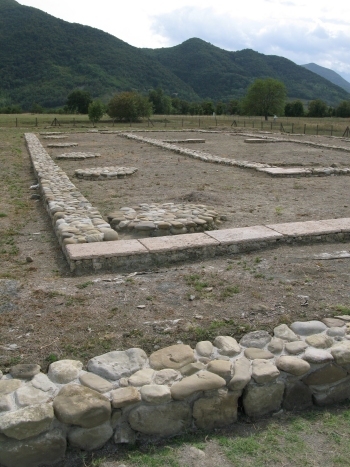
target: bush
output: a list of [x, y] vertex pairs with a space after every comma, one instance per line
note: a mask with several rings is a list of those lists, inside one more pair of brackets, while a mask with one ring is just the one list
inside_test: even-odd
[[100, 121], [103, 116], [105, 112], [105, 110], [104, 105], [99, 101], [97, 100], [90, 103], [88, 109], [88, 113], [89, 119], [93, 124], [94, 125], [99, 121]]
[[122, 121], [138, 121], [142, 117], [149, 117], [152, 113], [152, 103], [145, 97], [135, 92], [124, 92], [115, 95], [108, 104], [107, 111], [108, 115], [112, 118]]

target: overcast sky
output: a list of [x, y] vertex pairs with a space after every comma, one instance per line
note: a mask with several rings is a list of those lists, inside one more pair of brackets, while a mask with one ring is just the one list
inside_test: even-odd
[[350, 82], [350, 0], [316, 0], [261, 0], [234, 1], [210, 0], [96, 0], [92, 1], [80, 0], [19, 0], [20, 4], [35, 7], [61, 19], [101, 29], [134, 46], [154, 48], [174, 46], [192, 37], [197, 37], [226, 50], [234, 51], [250, 48], [261, 53], [286, 57], [298, 64], [314, 63], [334, 70]]

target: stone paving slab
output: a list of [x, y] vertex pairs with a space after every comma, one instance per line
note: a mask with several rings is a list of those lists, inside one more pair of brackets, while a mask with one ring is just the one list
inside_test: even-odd
[[120, 241], [101, 242], [97, 242], [66, 245], [66, 250], [70, 260], [73, 261], [84, 259], [91, 259], [101, 257], [109, 257], [128, 256], [148, 253], [148, 250], [137, 240], [118, 240]]
[[143, 245], [152, 253], [168, 251], [183, 250], [197, 248], [202, 248], [210, 246], [214, 246], [219, 245], [219, 241], [212, 238], [205, 233], [194, 233], [192, 234], [186, 234], [175, 236], [158, 237], [150, 238], [139, 239], [139, 242]]
[[226, 245], [236, 243], [241, 243], [255, 241], [261, 241], [272, 240], [277, 239], [283, 237], [282, 233], [279, 233], [272, 229], [264, 226], [251, 226], [253, 227], [248, 227], [232, 229], [209, 231], [206, 232], [206, 234], [219, 242], [223, 245]]
[[339, 232], [350, 232], [350, 218], [340, 218], [338, 219], [333, 219], [321, 221], [319, 222], [323, 222], [331, 225], [338, 230], [336, 231]]
[[304, 175], [309, 175], [313, 174], [311, 169], [303, 168], [296, 168], [298, 167], [288, 168], [273, 167], [269, 168], [258, 168], [255, 170], [274, 176], [286, 176]]
[[272, 224], [265, 226], [276, 231], [286, 236], [301, 236], [320, 235], [336, 233], [342, 230], [331, 220], [323, 220], [319, 221], [311, 221], [299, 222], [280, 224]]

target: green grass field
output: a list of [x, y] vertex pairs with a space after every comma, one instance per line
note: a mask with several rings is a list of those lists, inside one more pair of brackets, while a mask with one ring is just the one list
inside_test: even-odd
[[[266, 131], [282, 131], [293, 134], [299, 134], [339, 136], [350, 135], [350, 131], [346, 134], [346, 130], [350, 127], [350, 119], [333, 118], [325, 118], [319, 119], [313, 118], [281, 117], [274, 121], [272, 117], [267, 121], [262, 117], [224, 116], [209, 116], [153, 115], [150, 120], [145, 119], [138, 123], [115, 123], [107, 117], [103, 118], [96, 126], [97, 128], [122, 129], [129, 128], [152, 129], [179, 129], [183, 128], [198, 129], [205, 129], [219, 127], [255, 129]], [[93, 127], [87, 115], [72, 115], [26, 114], [12, 115], [0, 114], [0, 127], [7, 128], [20, 128], [26, 131], [44, 130], [49, 131], [75, 129]]]

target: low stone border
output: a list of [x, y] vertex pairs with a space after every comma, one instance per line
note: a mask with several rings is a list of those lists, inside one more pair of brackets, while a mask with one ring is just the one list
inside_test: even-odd
[[83, 160], [91, 158], [96, 158], [101, 156], [100, 154], [96, 153], [73, 152], [72, 152], [71, 153], [67, 153], [63, 154], [57, 156], [56, 159], [61, 160]]
[[88, 200], [81, 194], [62, 169], [57, 166], [45, 150], [36, 136], [30, 133], [25, 135], [25, 139], [42, 196], [45, 207], [48, 212], [53, 224], [54, 230], [60, 244], [63, 248], [70, 243], [99, 242], [109, 240], [116, 240], [119, 236], [102, 217], [98, 210], [92, 206]]
[[63, 139], [67, 139], [68, 137], [68, 135], [47, 135], [42, 137], [45, 139], [52, 139], [56, 140]]
[[135, 270], [158, 267], [171, 263], [196, 261], [223, 255], [239, 254], [244, 252], [275, 247], [282, 243], [307, 243], [350, 240], [350, 218], [335, 219], [255, 226], [232, 229], [206, 231], [202, 233], [194, 233], [175, 236], [165, 236], [127, 240], [121, 240], [114, 242], [87, 244], [66, 244], [66, 255], [71, 271], [78, 275], [83, 275], [102, 270], [110, 271]]
[[192, 144], [199, 143], [204, 143], [206, 142], [205, 139], [176, 139], [172, 140], [163, 140], [164, 143], [175, 143], [173, 144], [180, 143], [188, 143]]
[[[331, 167], [321, 168], [307, 168], [301, 167], [285, 168], [277, 167], [272, 165], [246, 161], [241, 161], [217, 156], [197, 150], [191, 150], [186, 148], [182, 148], [168, 141], [162, 141], [151, 138], [138, 136], [131, 133], [118, 133], [118, 135], [124, 137], [148, 143], [158, 147], [169, 150], [182, 155], [200, 160], [204, 162], [214, 163], [254, 170], [261, 172], [274, 177], [326, 176], [333, 175], [350, 175], [350, 168], [335, 168]], [[315, 143], [308, 141], [289, 140], [267, 137], [268, 136], [255, 137], [244, 140], [247, 143], [265, 143], [290, 142], [313, 146], [339, 150], [350, 152], [350, 148], [327, 145]], [[243, 136], [253, 136], [249, 134], [240, 134]], [[189, 140], [182, 140], [184, 142]]]
[[51, 143], [53, 144], [48, 144], [47, 147], [52, 148], [60, 148], [73, 147], [78, 146], [78, 143]]
[[166, 203], [160, 204], [151, 204], [143, 203], [132, 208], [128, 207], [124, 207], [117, 211], [108, 214], [107, 218], [112, 228], [121, 233], [131, 233], [135, 235], [147, 236], [158, 236], [175, 235], [198, 232], [217, 228], [221, 221], [226, 216], [220, 216], [215, 210], [204, 205]]
[[109, 167], [99, 167], [80, 169], [75, 170], [75, 177], [82, 179], [95, 181], [96, 180], [109, 180], [117, 178], [125, 178], [132, 175], [138, 171], [138, 169], [134, 167], [122, 167], [113, 166]]
[[271, 335], [265, 331], [254, 331], [243, 336], [239, 342], [231, 336], [217, 336], [213, 342], [199, 341], [194, 349], [181, 343], [157, 350], [149, 356], [140, 348], [132, 348], [125, 351], [116, 350], [90, 359], [84, 371], [82, 362], [75, 360], [61, 360], [51, 364], [47, 375], [40, 371], [40, 366], [35, 364], [21, 364], [13, 366], [5, 376], [0, 373], [0, 463], [6, 467], [36, 467], [43, 464], [50, 465], [64, 458], [67, 445], [86, 451], [101, 449], [111, 438], [117, 444], [166, 438], [196, 429], [208, 431], [233, 425], [240, 418], [236, 407], [241, 406], [245, 415], [253, 420], [283, 411], [301, 411], [315, 406], [328, 406], [350, 398], [350, 316], [325, 318], [321, 321], [294, 322], [289, 328], [285, 323], [277, 326]]

